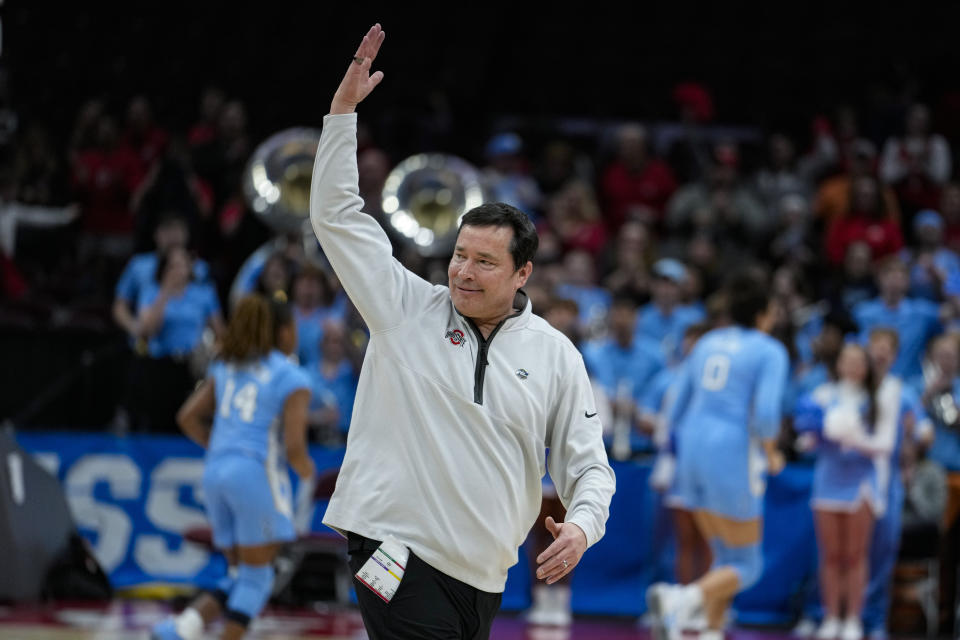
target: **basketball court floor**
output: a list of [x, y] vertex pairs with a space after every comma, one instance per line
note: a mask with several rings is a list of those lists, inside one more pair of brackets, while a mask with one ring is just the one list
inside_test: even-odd
[[[0, 607], [0, 640], [147, 640], [149, 627], [169, 612], [164, 604], [145, 601], [117, 601], [105, 607], [78, 605]], [[256, 621], [248, 637], [254, 640], [304, 640], [318, 638], [345, 640], [361, 640], [367, 638], [358, 611], [331, 608], [311, 612], [272, 610]], [[635, 620], [606, 620], [578, 619], [570, 629], [528, 626], [518, 618], [503, 614], [495, 623], [491, 638], [497, 640], [650, 640], [649, 631], [638, 627]], [[728, 633], [727, 640], [790, 640], [789, 633], [746, 630], [735, 630]], [[206, 636], [212, 640], [217, 637], [217, 628]]]

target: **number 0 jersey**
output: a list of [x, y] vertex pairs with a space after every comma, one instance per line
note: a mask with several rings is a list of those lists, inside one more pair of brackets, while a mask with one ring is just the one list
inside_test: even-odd
[[764, 333], [739, 327], [728, 327], [711, 331], [700, 339], [685, 363], [675, 386], [670, 391], [675, 394], [668, 421], [670, 427], [676, 429], [678, 454], [676, 483], [679, 502], [692, 511], [708, 511], [738, 520], [752, 520], [761, 516], [766, 462], [758, 441], [774, 438], [779, 430], [783, 395], [788, 375], [788, 357], [783, 345]]
[[209, 368], [208, 377], [213, 379], [215, 386], [216, 410], [207, 457], [211, 459], [229, 453], [240, 454], [266, 462], [272, 449], [277, 452], [282, 432], [282, 411], [288, 396], [299, 389], [310, 389], [310, 380], [306, 373], [277, 351], [273, 351], [269, 355], [251, 363], [231, 363], [216, 361]]
[[[697, 343], [684, 365], [676, 384], [673, 404], [669, 409], [668, 424], [679, 429], [681, 439], [688, 424], [694, 432], [702, 422], [723, 423], [742, 434], [744, 442], [749, 437], [763, 440], [776, 437], [780, 425], [782, 400], [788, 376], [789, 361], [785, 348], [775, 339], [760, 331], [738, 327], [725, 327], [708, 332]], [[693, 438], [704, 437], [702, 432]]]

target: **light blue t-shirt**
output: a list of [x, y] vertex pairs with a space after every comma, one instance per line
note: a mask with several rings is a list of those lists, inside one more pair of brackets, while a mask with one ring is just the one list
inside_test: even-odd
[[329, 320], [344, 321], [346, 314], [346, 296], [341, 293], [329, 307], [319, 307], [305, 313], [298, 308], [294, 308], [294, 316], [297, 326], [297, 335], [298, 339], [297, 350], [298, 360], [302, 366], [312, 365], [321, 359], [320, 342], [323, 336], [323, 324]]
[[674, 308], [670, 314], [665, 314], [652, 302], [640, 308], [637, 316], [636, 335], [657, 343], [664, 357], [669, 363], [679, 359], [684, 333], [688, 327], [703, 320], [705, 316], [702, 308], [691, 305], [685, 305]]
[[282, 431], [282, 413], [285, 402], [292, 393], [300, 389], [310, 389], [310, 380], [306, 373], [278, 351], [273, 351], [269, 355], [251, 363], [244, 364], [215, 361], [209, 368], [208, 375], [215, 383], [216, 411], [207, 455], [208, 461], [226, 454], [239, 454], [263, 461], [282, 458], [282, 453], [279, 449]]
[[687, 444], [687, 433], [693, 433], [693, 439], [703, 441], [706, 429], [686, 429], [684, 425], [711, 425], [710, 441], [716, 443], [726, 442], [734, 446], [746, 445], [751, 437], [763, 440], [774, 438], [779, 431], [785, 390], [789, 373], [789, 358], [783, 345], [765, 333], [740, 327], [725, 327], [710, 331], [697, 342], [690, 356], [683, 364], [674, 389], [676, 394], [668, 409], [668, 424], [677, 426], [681, 450]]
[[601, 386], [611, 399], [615, 398], [622, 381], [629, 385], [631, 397], [639, 404], [647, 385], [657, 372], [667, 364], [657, 345], [650, 340], [634, 337], [630, 347], [624, 348], [612, 338], [588, 343], [582, 350], [583, 356], [588, 372]]
[[853, 316], [860, 329], [860, 339], [865, 344], [871, 330], [880, 327], [892, 328], [898, 332], [900, 345], [897, 359], [890, 372], [902, 379], [910, 379], [921, 374], [922, 358], [928, 341], [942, 331], [938, 305], [927, 300], [905, 298], [894, 308], [889, 307], [880, 297], [856, 305], [853, 310]]
[[[945, 295], [955, 295], [960, 292], [960, 257], [950, 249], [940, 248], [933, 253], [932, 263], [946, 275], [943, 285]], [[938, 300], [938, 291], [928, 270], [919, 264], [912, 264], [910, 270], [910, 285], [909, 296], [934, 301]], [[914, 258], [914, 251], [910, 249], [905, 249], [900, 253], [901, 257], [907, 264], [911, 264]]]
[[590, 286], [583, 286], [568, 284], [561, 284], [556, 287], [555, 295], [562, 299], [572, 300], [577, 303], [579, 312], [578, 321], [583, 326], [588, 326], [599, 318], [603, 318], [608, 312], [612, 302], [612, 297], [609, 291], [600, 287]]
[[[159, 258], [156, 252], [150, 252], [134, 255], [125, 267], [116, 285], [115, 296], [131, 305], [138, 301], [141, 291], [156, 282], [156, 269]], [[209, 278], [209, 268], [206, 262], [200, 259], [195, 259], [193, 265], [193, 276], [196, 281], [203, 282]]]
[[326, 394], [331, 394], [335, 398], [339, 413], [338, 428], [342, 433], [346, 433], [349, 429], [353, 406], [358, 383], [358, 375], [349, 361], [344, 360], [338, 366], [333, 376], [328, 378], [324, 376], [318, 363], [313, 365], [308, 371], [314, 396], [319, 397]]
[[[179, 296], [171, 298], [165, 306], [163, 322], [158, 332], [149, 339], [148, 352], [152, 357], [181, 356], [186, 355], [193, 351], [199, 343], [204, 329], [211, 317], [221, 311], [215, 288], [211, 284], [191, 282]], [[151, 305], [159, 295], [160, 287], [156, 282], [150, 282], [140, 293], [137, 308], [137, 312]]]

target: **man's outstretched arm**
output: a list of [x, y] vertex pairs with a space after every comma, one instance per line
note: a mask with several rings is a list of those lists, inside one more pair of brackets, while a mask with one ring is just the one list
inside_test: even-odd
[[347, 293], [373, 332], [386, 330], [398, 325], [405, 317], [422, 311], [433, 289], [428, 283], [407, 270], [393, 258], [389, 240], [381, 227], [372, 217], [361, 212], [363, 200], [359, 197], [355, 108], [383, 78], [382, 72], [369, 73], [384, 38], [384, 32], [375, 24], [363, 39], [331, 103], [331, 113], [325, 117], [311, 184], [310, 213], [312, 226], [325, 253]]

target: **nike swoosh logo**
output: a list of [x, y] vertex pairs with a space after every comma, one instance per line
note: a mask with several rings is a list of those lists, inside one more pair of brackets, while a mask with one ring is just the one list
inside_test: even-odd
[[584, 414], [586, 418], [591, 418], [597, 415], [597, 413], [595, 412], [591, 414], [585, 411], [585, 414]]

